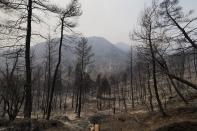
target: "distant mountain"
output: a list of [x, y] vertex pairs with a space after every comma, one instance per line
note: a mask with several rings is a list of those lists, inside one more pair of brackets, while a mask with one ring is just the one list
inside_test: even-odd
[[[94, 63], [89, 67], [91, 67], [89, 70], [91, 69], [91, 73], [98, 74], [98, 73], [107, 74], [110, 72], [116, 73], [114, 72], [118, 71], [122, 71], [125, 70], [126, 66], [127, 57], [127, 53], [124, 51], [118, 48], [113, 44], [104, 38], [103, 37], [99, 37], [93, 36], [95, 37], [88, 37], [88, 45], [89, 43], [92, 47], [92, 51], [94, 54], [94, 58], [93, 56]], [[76, 62], [76, 55], [72, 52], [75, 52], [73, 50], [77, 43], [78, 42], [69, 42], [65, 40], [63, 43], [68, 46], [63, 46], [62, 53], [62, 62], [65, 68], [71, 65], [71, 66], [75, 66]], [[34, 64], [36, 64], [41, 63], [47, 59], [43, 58], [46, 56], [46, 43], [40, 43], [38, 44], [33, 46], [32, 49], [33, 50], [34, 50], [35, 57]], [[54, 46], [54, 58], [57, 58], [57, 54], [59, 42], [59, 39], [57, 38], [53, 40]], [[76, 41], [79, 38], [75, 38]]]
[[128, 52], [130, 51], [130, 46], [128, 44], [121, 42], [119, 42], [115, 44], [116, 47], [121, 50], [127, 53]]

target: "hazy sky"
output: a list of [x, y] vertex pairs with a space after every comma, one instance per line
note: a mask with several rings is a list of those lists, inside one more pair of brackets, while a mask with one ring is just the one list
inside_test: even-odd
[[[134, 29], [141, 11], [145, 8], [144, 7], [150, 4], [152, 0], [79, 0], [82, 6], [83, 14], [83, 15], [79, 17], [78, 26], [76, 30], [81, 32], [82, 33], [87, 36], [101, 36], [106, 38], [112, 42], [114, 43], [118, 42], [122, 42], [129, 43], [128, 33]], [[191, 9], [195, 9], [197, 5], [197, 0], [180, 0], [180, 4], [187, 10]], [[52, 0], [58, 3], [61, 3], [62, 6], [66, 5], [66, 4], [65, 0]]]

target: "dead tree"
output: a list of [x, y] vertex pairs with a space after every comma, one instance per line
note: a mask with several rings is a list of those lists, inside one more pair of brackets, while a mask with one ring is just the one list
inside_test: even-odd
[[[164, 72], [168, 77], [172, 85], [179, 96], [187, 105], [188, 102], [187, 101], [181, 93], [174, 82], [173, 77], [171, 77], [176, 75], [169, 75], [171, 74], [167, 72], [169, 72], [169, 69], [167, 63], [164, 58], [156, 48], [156, 51], [160, 58], [160, 59], [159, 61], [156, 57], [155, 59], [157, 63], [159, 63], [161, 70], [165, 71]], [[179, 78], [182, 79], [184, 78]]]
[[132, 44], [130, 47], [130, 52], [129, 56], [130, 62], [129, 60], [130, 72], [130, 85], [131, 95], [132, 105], [133, 110], [135, 106], [134, 103], [134, 95], [133, 82], [133, 53]]
[[[24, 92], [23, 88], [21, 88], [23, 85], [24, 78], [19, 76], [21, 75], [18, 73], [19, 67], [19, 58], [20, 58], [22, 53], [22, 49], [16, 49], [16, 52], [14, 49], [12, 52], [8, 52], [5, 54], [3, 55], [6, 57], [6, 61], [4, 69], [1, 69], [0, 71], [3, 77], [2, 76], [1, 83], [1, 87], [2, 89], [1, 96], [3, 99], [5, 106], [4, 104], [4, 108], [9, 117], [9, 118], [12, 122], [16, 117], [23, 103], [24, 97]], [[11, 64], [12, 66], [12, 67], [10, 66]], [[4, 70], [6, 71], [3, 71]]]
[[[190, 18], [193, 12], [194, 11], [191, 11], [187, 14], [183, 13], [182, 8], [182, 7], [177, 4], [179, 4], [179, 0], [164, 0], [160, 5], [160, 14], [162, 17], [164, 22], [160, 23], [162, 27], [164, 27], [168, 28], [169, 32], [172, 28], [172, 27], [176, 27], [181, 33], [184, 37], [190, 44], [193, 48], [197, 49], [197, 45], [195, 39], [191, 37], [195, 35], [196, 28], [191, 26], [197, 19], [197, 17]], [[180, 35], [179, 33], [178, 37]], [[173, 36], [176, 37], [178, 36]]]
[[[24, 117], [27, 118], [31, 118], [32, 104], [32, 93], [31, 95], [32, 89], [32, 75], [31, 70], [32, 72], [31, 66], [30, 49], [32, 33], [32, 21], [35, 22], [33, 21], [40, 23], [40, 19], [33, 12], [33, 10], [43, 11], [47, 11], [62, 15], [61, 18], [69, 18], [75, 16], [77, 16], [81, 14], [77, 1], [78, 0], [74, 0], [70, 3], [73, 3], [65, 9], [58, 8], [57, 6], [53, 5], [51, 5], [45, 1], [35, 0], [36, 1], [31, 0], [25, 1], [17, 0], [13, 1], [5, 0], [0, 0], [0, 7], [6, 10], [13, 10], [19, 13], [21, 17], [15, 22], [9, 22], [13, 24], [7, 26], [6, 24], [6, 27], [10, 28], [23, 30], [27, 32], [26, 33], [25, 38], [26, 36], [25, 45], [25, 69], [26, 67], [25, 73], [26, 79], [24, 89], [25, 87], [25, 96], [24, 113]], [[64, 20], [63, 22], [66, 27], [71, 27], [75, 25], [71, 22], [67, 20], [66, 23]], [[26, 26], [26, 28], [22, 27]]]
[[52, 64], [54, 61], [54, 55], [55, 49], [53, 48], [55, 48], [52, 38], [51, 40], [51, 36], [50, 33], [49, 33], [46, 46], [46, 55], [45, 53], [46, 57], [45, 70], [45, 92], [43, 92], [43, 93], [45, 97], [46, 98], [42, 100], [46, 102], [44, 102], [44, 107], [43, 112], [44, 110], [43, 117], [45, 117], [45, 116], [48, 111], [47, 112], [49, 103], [50, 92], [52, 81], [51, 83], [52, 79], [52, 74], [53, 64]]
[[151, 74], [150, 71], [150, 67], [148, 63], [147, 68], [147, 75], [148, 73], [147, 84], [148, 88], [149, 96], [150, 107], [152, 112], [154, 111], [153, 102], [152, 98], [153, 100], [153, 97], [150, 83]]
[[157, 84], [156, 67], [156, 52], [154, 47], [156, 47], [155, 45], [157, 41], [155, 31], [155, 24], [157, 16], [157, 14], [156, 9], [158, 8], [156, 4], [154, 2], [153, 5], [150, 7], [145, 9], [145, 10], [141, 18], [140, 26], [141, 30], [142, 31], [135, 31], [134, 34], [134, 39], [140, 42], [141, 42], [146, 45], [146, 49], [148, 47], [150, 55], [150, 59], [152, 66], [153, 84], [154, 89], [157, 102], [160, 112], [163, 116], [166, 116], [166, 114], [163, 108], [162, 103], [160, 99]]
[[60, 37], [60, 41], [58, 53], [58, 60], [57, 64], [55, 68], [55, 73], [54, 71], [52, 86], [50, 92], [50, 96], [47, 115], [47, 120], [51, 119], [50, 118], [51, 111], [52, 105], [53, 96], [55, 88], [56, 80], [59, 67], [61, 63], [62, 49], [64, 33], [64, 29], [67, 28], [72, 28], [76, 26], [76, 24], [74, 22], [68, 21], [68, 18], [77, 17], [75, 16], [80, 16], [81, 14], [80, 8], [79, 4], [77, 0], [73, 0], [70, 5], [69, 5], [67, 9], [61, 10], [60, 11], [57, 7], [56, 10], [57, 12], [61, 13], [60, 19], [60, 23], [59, 25], [61, 29], [59, 30], [61, 30]]
[[124, 108], [125, 112], [127, 112], [127, 108], [126, 97], [127, 83], [127, 75], [125, 72], [122, 77], [122, 86], [121, 91], [123, 103]]
[[88, 44], [87, 38], [82, 37], [78, 44], [75, 48], [75, 53], [77, 57], [77, 62], [79, 67], [78, 67], [79, 69], [78, 70], [80, 75], [79, 79], [80, 79], [79, 83], [79, 87], [76, 89], [78, 89], [77, 93], [78, 91], [78, 101], [77, 99], [78, 103], [77, 115], [80, 119], [81, 111], [82, 95], [82, 91], [85, 90], [85, 86], [84, 88], [85, 82], [85, 76], [87, 68], [87, 66], [93, 62], [91, 59], [94, 54], [90, 51], [92, 51], [92, 47], [89, 45]]

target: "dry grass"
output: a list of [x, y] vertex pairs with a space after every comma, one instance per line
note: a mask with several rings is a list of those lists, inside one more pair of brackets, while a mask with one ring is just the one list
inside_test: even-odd
[[[177, 100], [174, 102], [168, 104], [168, 110], [166, 110], [166, 111], [168, 115], [167, 117], [162, 117], [159, 112], [152, 113], [140, 112], [118, 115], [108, 118], [105, 122], [101, 124], [101, 131], [154, 131], [158, 129], [162, 129], [162, 131], [171, 131], [175, 131], [172, 129], [178, 129], [181, 131], [192, 131], [197, 130], [197, 105], [196, 107], [197, 100], [197, 96], [193, 96], [190, 100], [190, 104], [186, 105], [182, 102]], [[177, 131], [179, 130], [174, 130]]]
[[[188, 130], [190, 126], [190, 125], [192, 126], [194, 126], [190, 128], [193, 129], [195, 128], [197, 131], [197, 108], [195, 107], [179, 107], [181, 108], [173, 109], [168, 111], [168, 116], [166, 117], [160, 117], [162, 116], [158, 113], [141, 113], [133, 115], [126, 114], [114, 116], [109, 118], [104, 122], [101, 125], [101, 131], [152, 131], [156, 130], [161, 127], [166, 127], [162, 131], [169, 128], [166, 128], [171, 126], [174, 127], [172, 125], [177, 126], [178, 130], [179, 129], [183, 127], [179, 126], [178, 127], [179, 123], [185, 123], [185, 127], [184, 125], [183, 128], [187, 129], [187, 124], [188, 124]], [[187, 123], [194, 123], [192, 124], [194, 125], [190, 124]], [[178, 123], [176, 124], [174, 125], [174, 123]], [[165, 131], [169, 131], [167, 130], [165, 130]]]

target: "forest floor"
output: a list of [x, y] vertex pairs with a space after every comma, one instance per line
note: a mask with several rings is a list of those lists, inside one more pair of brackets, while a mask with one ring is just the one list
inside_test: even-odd
[[84, 107], [81, 119], [77, 118], [75, 114], [72, 110], [65, 112], [67, 114], [57, 113], [53, 120], [48, 121], [40, 119], [34, 119], [30, 121], [26, 121], [19, 118], [11, 124], [7, 124], [4, 119], [0, 121], [0, 131], [28, 131], [27, 125], [31, 122], [31, 127], [33, 127], [33, 131], [90, 131], [90, 125], [91, 127], [90, 121], [96, 119], [100, 125], [101, 131], [197, 131], [197, 94], [194, 94], [192, 97], [188, 98], [189, 104], [185, 104], [178, 99], [171, 100], [167, 105], [166, 113], [169, 114], [165, 117], [162, 117], [159, 112], [151, 113], [141, 109], [137, 109], [133, 112], [132, 109], [127, 109], [130, 111], [124, 112], [120, 112], [114, 115], [113, 116], [112, 111], [108, 110], [102, 111], [95, 111], [96, 105], [94, 100], [89, 101]]
[[98, 120], [100, 125], [101, 131], [197, 131], [197, 95], [195, 92], [193, 95], [187, 98], [189, 103], [188, 105], [184, 103], [177, 97], [174, 98], [167, 103], [167, 107], [166, 111], [167, 115], [166, 117], [162, 117], [160, 113], [158, 112], [151, 113], [146, 111], [141, 108], [135, 110], [129, 109], [129, 111], [125, 112], [120, 112], [115, 115], [112, 114], [112, 111], [108, 110], [102, 111], [95, 111], [96, 105], [95, 101], [90, 101], [84, 106], [88, 109], [84, 109], [82, 114], [82, 118], [79, 119], [75, 117], [75, 115], [71, 112], [66, 113], [69, 114], [67, 118], [71, 121], [64, 121], [60, 118], [61, 121], [68, 127], [73, 131], [89, 131], [90, 123], [91, 119], [96, 119]]

